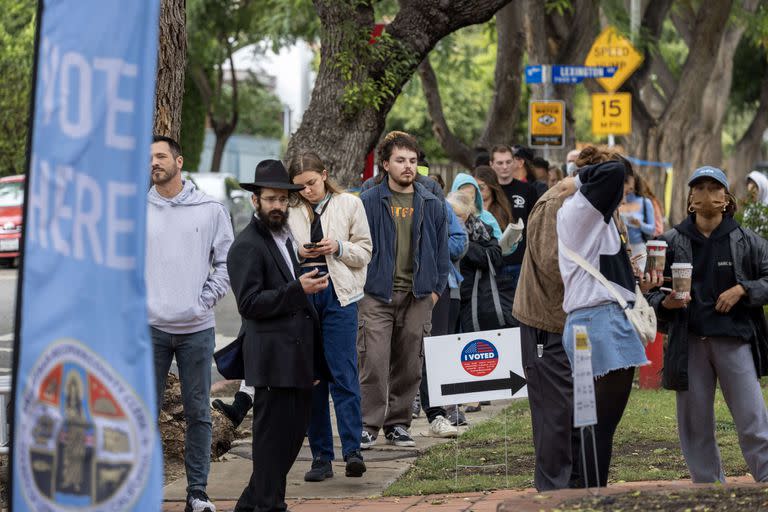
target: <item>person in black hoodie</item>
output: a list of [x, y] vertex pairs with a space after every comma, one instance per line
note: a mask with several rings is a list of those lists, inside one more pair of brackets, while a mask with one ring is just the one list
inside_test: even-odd
[[728, 191], [728, 181], [722, 170], [712, 167], [696, 169], [689, 181], [688, 209], [691, 215], [661, 237], [669, 244], [665, 272], [668, 276], [672, 263], [691, 263], [693, 267], [691, 297], [686, 300], [677, 300], [657, 289], [647, 294], [650, 304], [655, 308], [659, 320], [668, 324], [669, 341], [664, 353], [663, 386], [677, 391], [677, 418], [682, 451], [694, 483], [725, 482], [715, 434], [714, 398], [717, 380], [733, 417], [743, 455], [756, 481], [768, 482], [768, 417], [758, 378], [768, 374], [768, 329], [762, 306], [768, 303], [768, 243], [750, 230], [742, 227], [732, 218], [737, 204]]

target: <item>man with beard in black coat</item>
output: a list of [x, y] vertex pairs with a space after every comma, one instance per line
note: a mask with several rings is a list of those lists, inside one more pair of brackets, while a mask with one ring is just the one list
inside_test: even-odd
[[320, 327], [317, 314], [307, 296], [328, 287], [328, 276], [318, 277], [317, 270], [300, 276], [293, 237], [286, 223], [290, 195], [304, 187], [291, 184], [286, 169], [279, 160], [264, 160], [257, 165], [253, 183], [240, 183], [242, 188], [251, 192], [256, 213], [250, 224], [240, 233], [231, 247], [227, 260], [230, 280], [244, 324], [243, 357], [246, 384], [255, 388], [253, 403], [253, 473], [235, 508], [236, 512], [271, 512], [288, 510], [285, 501], [286, 477], [300, 450], [311, 415], [312, 387], [319, 377], [332, 380], [324, 357]]

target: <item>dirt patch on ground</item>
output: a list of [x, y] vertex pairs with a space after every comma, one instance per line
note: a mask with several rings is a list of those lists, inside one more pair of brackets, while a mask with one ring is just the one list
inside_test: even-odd
[[638, 491], [607, 496], [593, 497], [563, 502], [557, 509], [563, 511], [597, 512], [632, 511], [699, 512], [723, 512], [768, 511], [768, 488], [762, 487], [737, 488], [733, 487], [713, 488], [706, 488], [662, 493]]

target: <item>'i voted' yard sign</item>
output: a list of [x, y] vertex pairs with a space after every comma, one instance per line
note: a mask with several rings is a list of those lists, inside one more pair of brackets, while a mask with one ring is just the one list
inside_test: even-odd
[[426, 367], [429, 391], [430, 405], [447, 405], [488, 400], [496, 400], [523, 397], [527, 396], [526, 382], [524, 378], [520, 345], [520, 328], [504, 329], [424, 338]]

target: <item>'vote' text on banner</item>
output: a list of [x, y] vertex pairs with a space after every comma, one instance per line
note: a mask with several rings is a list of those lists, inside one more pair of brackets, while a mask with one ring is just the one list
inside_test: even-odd
[[128, 2], [113, 0], [40, 0], [30, 164], [25, 199], [23, 263], [19, 281], [21, 314], [16, 336], [14, 440], [12, 460], [12, 507], [13, 511], [130, 510], [160, 510], [162, 500], [162, 458], [157, 431], [152, 349], [147, 323], [144, 272], [146, 200], [157, 50], [159, 0]]

